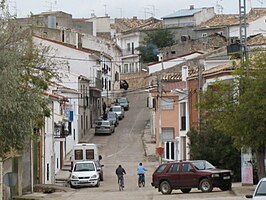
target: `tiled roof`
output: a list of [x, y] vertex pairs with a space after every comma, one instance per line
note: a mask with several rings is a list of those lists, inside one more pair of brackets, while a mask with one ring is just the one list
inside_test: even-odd
[[123, 19], [115, 19], [115, 25], [114, 23], [111, 27], [115, 29], [116, 29], [117, 32], [125, 32], [135, 30], [145, 30], [159, 28], [161, 27], [161, 21], [158, 21], [160, 20], [154, 18], [144, 19], [140, 19], [134, 18], [130, 19], [126, 18], [121, 18]]
[[166, 16], [162, 17], [162, 19], [172, 18], [176, 18], [185, 17], [192, 16], [196, 13], [201, 11], [202, 9], [203, 8], [199, 8], [195, 9], [182, 9], [175, 12]]
[[[197, 28], [204, 28], [226, 26], [238, 25], [240, 21], [239, 20], [239, 14], [223, 14], [221, 15], [217, 15], [211, 19], [199, 25]], [[248, 14], [247, 15], [247, 22], [251, 22], [256, 20], [266, 15], [266, 8], [252, 8]]]
[[264, 45], [266, 45], [266, 37], [261, 34], [257, 34], [259, 35], [252, 36], [248, 38], [247, 43], [249, 46]]

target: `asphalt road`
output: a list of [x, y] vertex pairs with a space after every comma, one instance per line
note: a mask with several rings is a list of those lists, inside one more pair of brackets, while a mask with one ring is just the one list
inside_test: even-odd
[[[223, 199], [233, 200], [246, 199], [243, 197], [237, 197], [230, 191], [222, 192], [218, 189], [214, 189], [214, 191], [210, 193], [203, 193], [200, 191], [193, 189], [190, 193], [186, 194], [181, 193], [181, 191], [177, 190], [170, 195], [163, 195], [151, 186], [151, 176], [158, 163], [159, 162], [148, 162], [144, 155], [144, 150], [141, 136], [144, 128], [149, 117], [149, 111], [146, 105], [147, 94], [144, 92], [130, 93], [127, 96], [130, 102], [130, 107], [129, 111], [126, 111], [125, 118], [121, 120], [119, 125], [116, 129], [114, 134], [110, 136], [94, 136], [90, 142], [98, 144], [100, 153], [103, 157], [102, 164], [104, 164], [104, 181], [102, 181], [99, 188], [90, 187], [82, 188], [67, 192], [57, 192], [47, 196], [43, 199], [74, 200], [72, 199], [79, 200], [91, 199], [104, 200], [108, 199], [121, 200], [161, 200], [168, 199], [166, 200], [177, 199], [206, 199], [225, 200]], [[143, 189], [137, 186], [137, 175], [136, 170], [139, 162], [142, 162], [148, 170], [146, 174], [146, 185]], [[127, 173], [125, 176], [125, 187], [124, 191], [119, 191], [115, 171], [116, 168], [120, 163], [125, 169]]]

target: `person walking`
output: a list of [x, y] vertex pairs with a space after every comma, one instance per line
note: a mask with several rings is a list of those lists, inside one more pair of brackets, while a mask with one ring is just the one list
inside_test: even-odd
[[139, 163], [137, 170], [137, 173], [139, 177], [138, 180], [138, 186], [141, 187], [141, 183], [144, 188], [145, 184], [145, 171], [147, 171], [143, 165], [141, 164], [143, 163]]
[[103, 114], [107, 113], [106, 112], [106, 109], [107, 107], [105, 102], [104, 101], [102, 106], [103, 110]]
[[126, 173], [125, 169], [120, 165], [119, 165], [115, 172], [118, 178], [118, 185], [120, 180], [121, 182], [121, 184], [124, 189], [124, 176]]

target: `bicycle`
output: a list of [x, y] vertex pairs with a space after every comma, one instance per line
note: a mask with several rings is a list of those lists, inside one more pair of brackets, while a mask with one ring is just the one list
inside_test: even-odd
[[141, 187], [141, 184], [144, 188], [145, 186], [145, 178], [144, 174], [137, 174], [139, 175], [138, 182], [138, 186]]
[[123, 182], [123, 176], [119, 176], [118, 179], [119, 192], [120, 191], [122, 191], [124, 187], [124, 182], [123, 184], [124, 180]]

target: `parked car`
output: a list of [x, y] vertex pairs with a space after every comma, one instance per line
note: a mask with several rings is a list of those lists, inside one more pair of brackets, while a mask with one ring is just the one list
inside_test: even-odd
[[112, 122], [115, 126], [116, 127], [117, 127], [119, 123], [119, 119], [117, 114], [114, 112], [108, 111], [107, 113], [103, 114], [102, 119], [104, 120], [108, 120]]
[[124, 112], [124, 108], [122, 106], [118, 105], [114, 105], [110, 107], [109, 111], [114, 112], [118, 115], [119, 120], [122, 120], [125, 116]]
[[68, 170], [71, 172], [70, 177], [70, 186], [71, 188], [75, 188], [85, 186], [94, 186], [99, 187], [100, 185], [100, 178], [96, 165], [94, 161], [81, 161], [74, 163], [72, 170]]
[[232, 176], [233, 174], [231, 170], [217, 169], [212, 164], [205, 160], [194, 160], [190, 161], [185, 161], [173, 162], [162, 164], [156, 169], [152, 176], [152, 184], [156, 189], [163, 194], [170, 194], [173, 189], [180, 189], [184, 193], [190, 192], [192, 188], [197, 188], [203, 192], [211, 192], [213, 189], [213, 187], [219, 187], [223, 191], [230, 190], [232, 183]]
[[101, 164], [99, 160], [95, 160], [97, 161], [94, 161], [97, 169], [97, 171], [99, 175], [100, 181], [103, 181], [103, 169], [104, 165]]
[[246, 195], [246, 199], [247, 198], [254, 200], [266, 200], [266, 177], [264, 178], [262, 178], [258, 183], [253, 194], [254, 195]]
[[114, 134], [115, 128], [114, 123], [108, 120], [100, 120], [96, 122], [95, 131], [95, 135], [100, 134], [107, 134], [111, 135], [113, 132]]
[[125, 111], [128, 111], [129, 109], [129, 102], [127, 98], [125, 97], [119, 97], [116, 99], [116, 103], [117, 103], [124, 108]]

